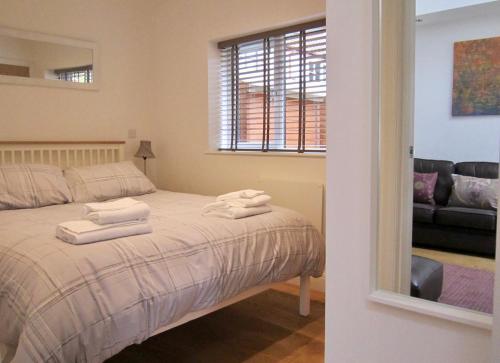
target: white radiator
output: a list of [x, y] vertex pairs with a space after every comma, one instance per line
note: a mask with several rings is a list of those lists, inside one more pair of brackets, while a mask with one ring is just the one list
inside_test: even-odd
[[265, 191], [273, 198], [271, 203], [277, 205], [295, 210], [301, 213], [322, 233], [324, 233], [323, 225], [324, 215], [324, 184], [314, 181], [295, 181], [279, 179], [260, 178], [258, 182], [258, 188]]
[[[324, 184], [313, 181], [295, 181], [274, 179], [260, 178], [258, 184], [258, 188], [265, 191], [272, 196], [272, 204], [281, 206], [295, 210], [301, 213], [324, 235]], [[311, 279], [311, 289], [324, 292], [325, 290], [325, 281], [324, 276], [316, 279], [314, 278]], [[299, 286], [299, 277], [288, 282]]]

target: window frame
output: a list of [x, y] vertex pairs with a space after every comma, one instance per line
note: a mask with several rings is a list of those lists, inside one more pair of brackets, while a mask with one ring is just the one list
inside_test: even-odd
[[[316, 145], [306, 145], [305, 139], [306, 131], [306, 126], [311, 127], [307, 122], [314, 123], [322, 123], [321, 117], [326, 116], [319, 116], [318, 121], [307, 121], [305, 111], [310, 99], [307, 98], [307, 89], [305, 86], [306, 82], [323, 82], [326, 94], [326, 57], [324, 61], [319, 60], [311, 63], [308, 62], [309, 56], [305, 54], [308, 53], [305, 43], [306, 31], [313, 29], [320, 28], [319, 32], [324, 32], [326, 38], [326, 20], [323, 18], [317, 20], [285, 27], [228, 40], [222, 41], [217, 43], [220, 58], [223, 55], [222, 51], [232, 47], [239, 52], [238, 45], [258, 41], [262, 41], [265, 49], [266, 41], [273, 44], [267, 50], [275, 53], [269, 62], [276, 68], [276, 64], [287, 64], [288, 53], [286, 49], [277, 55], [274, 50], [279, 46], [274, 43], [279, 40], [279, 36], [291, 35], [291, 37], [302, 41], [303, 36], [304, 42], [297, 50], [300, 57], [303, 57], [301, 68], [298, 72], [300, 78], [304, 85], [302, 92], [297, 99], [299, 104], [299, 108], [303, 108], [302, 112], [303, 126], [299, 125], [298, 138], [302, 138], [305, 141], [298, 141], [298, 148], [293, 143], [287, 142], [286, 127], [289, 122], [286, 115], [287, 103], [290, 99], [287, 93], [286, 82], [290, 80], [288, 73], [289, 67], [283, 67], [284, 78], [282, 77], [284, 85], [275, 86], [274, 81], [271, 87], [271, 81], [266, 85], [265, 80], [262, 87], [267, 87], [268, 92], [264, 92], [264, 97], [269, 97], [273, 100], [268, 102], [268, 107], [273, 115], [272, 137], [269, 137], [270, 133], [269, 128], [269, 116], [267, 116], [268, 130], [262, 132], [262, 144], [258, 141], [252, 140], [250, 141], [240, 140], [241, 135], [238, 129], [240, 125], [239, 112], [240, 108], [236, 117], [231, 113], [231, 109], [235, 106], [233, 100], [228, 101], [227, 96], [221, 96], [236, 84], [238, 85], [237, 91], [239, 99], [239, 84], [224, 77], [230, 78], [234, 76], [234, 71], [235, 63], [239, 63], [239, 53], [237, 57], [238, 62], [235, 62], [233, 56], [223, 65], [221, 60], [220, 62], [219, 69], [224, 71], [224, 67], [230, 67], [225, 69], [225, 75], [219, 75], [218, 80], [221, 85], [219, 92], [219, 113], [217, 122], [218, 130], [216, 144], [216, 150], [224, 152], [233, 151], [244, 152], [254, 152], [291, 153], [326, 154], [326, 134], [326, 126], [316, 126], [318, 131], [318, 141]], [[231, 142], [229, 145], [228, 134], [224, 135], [222, 129], [231, 124]], [[318, 102], [318, 106], [326, 108], [326, 95], [323, 101]], [[281, 110], [277, 110], [275, 106], [283, 101], [283, 106]], [[326, 43], [323, 48], [319, 51], [326, 51]], [[278, 93], [280, 96], [277, 102], [275, 98]], [[315, 64], [313, 71], [310, 64]], [[284, 130], [281, 132], [275, 133], [276, 130]], [[262, 50], [265, 58], [266, 51]], [[286, 41], [282, 44], [286, 47]], [[315, 79], [310, 81], [311, 76]], [[273, 68], [273, 79], [275, 75]], [[298, 33], [298, 35], [292, 35], [294, 33]], [[232, 131], [234, 127], [237, 131]], [[267, 63], [264, 59], [263, 64]], [[258, 70], [254, 73], [259, 74]], [[268, 141], [263, 140], [267, 137]], [[292, 67], [298, 67], [297, 64]], [[258, 63], [259, 59], [254, 62]], [[237, 103], [236, 107], [240, 107]], [[263, 123], [267, 122], [263, 119]], [[295, 135], [295, 131], [291, 134]], [[264, 104], [264, 111], [266, 107]]]

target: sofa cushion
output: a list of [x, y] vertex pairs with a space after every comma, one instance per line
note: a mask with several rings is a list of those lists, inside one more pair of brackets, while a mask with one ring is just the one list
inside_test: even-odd
[[499, 174], [499, 164], [494, 162], [461, 162], [456, 164], [455, 165], [455, 174], [458, 174], [467, 176], [471, 176], [479, 178], [497, 179]]
[[496, 211], [491, 210], [457, 207], [444, 207], [436, 209], [435, 213], [435, 220], [437, 224], [477, 229], [494, 231], [496, 228], [496, 221], [497, 215]]
[[415, 222], [428, 223], [433, 223], [434, 219], [434, 213], [436, 209], [436, 206], [428, 204], [420, 203], [414, 203], [413, 206], [413, 221]]
[[459, 207], [465, 207], [481, 209], [497, 209], [497, 191], [499, 187], [499, 179], [493, 179], [483, 178], [454, 174], [452, 174], [454, 183], [449, 201], [448, 206]]
[[430, 173], [422, 173], [414, 172], [414, 178], [413, 182], [414, 186], [413, 191], [413, 200], [414, 202], [430, 204], [435, 204], [434, 197], [434, 191], [438, 176], [438, 172]]
[[414, 171], [420, 173], [429, 173], [438, 172], [438, 178], [434, 192], [434, 199], [437, 204], [442, 205], [447, 205], [448, 200], [453, 183], [452, 176], [451, 176], [454, 171], [454, 165], [451, 161], [423, 159], [415, 158], [414, 161]]

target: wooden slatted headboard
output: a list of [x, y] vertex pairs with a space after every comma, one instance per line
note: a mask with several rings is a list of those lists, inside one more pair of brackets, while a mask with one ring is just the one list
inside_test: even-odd
[[54, 165], [65, 168], [73, 166], [88, 166], [107, 163], [116, 162], [124, 160], [124, 141], [0, 141], [0, 164], [33, 163], [41, 163]]

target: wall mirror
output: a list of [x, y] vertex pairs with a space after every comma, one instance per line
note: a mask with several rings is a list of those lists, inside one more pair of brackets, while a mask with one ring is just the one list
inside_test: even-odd
[[382, 0], [378, 2], [380, 8], [379, 37], [379, 90], [378, 211], [376, 261], [376, 290], [394, 293], [392, 299], [395, 304], [412, 305], [414, 310], [432, 310], [435, 315], [449, 315], [455, 320], [468, 322], [485, 327], [491, 324], [498, 229], [497, 208], [499, 192], [500, 117], [500, 1], [444, 1], [420, 0], [412, 1]]
[[0, 27], [0, 82], [17, 84], [88, 89], [96, 89], [97, 75], [97, 48], [95, 43], [62, 37]]

